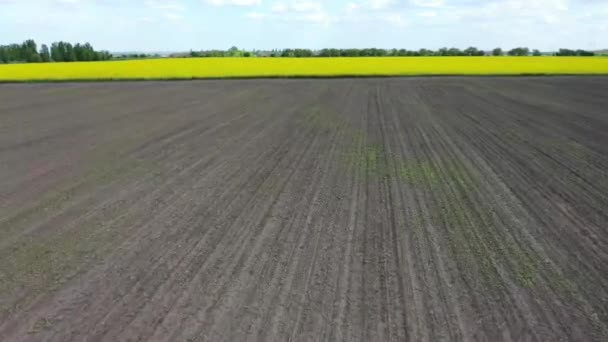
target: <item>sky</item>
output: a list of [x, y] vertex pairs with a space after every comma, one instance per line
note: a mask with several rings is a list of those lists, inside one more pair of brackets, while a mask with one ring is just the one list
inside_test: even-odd
[[95, 48], [113, 51], [182, 51], [208, 49], [226, 49], [232, 46], [246, 49], [303, 48], [319, 49], [327, 47], [346, 48], [360, 48], [367, 47], [412, 49], [450, 47], [464, 48], [472, 46], [488, 50], [498, 46], [507, 49], [518, 46], [525, 46], [546, 51], [566, 48], [598, 50], [608, 48], [608, 0], [259, 0], [0, 0], [0, 44], [19, 42], [31, 38], [41, 44], [61, 40], [73, 42], [90, 42]]

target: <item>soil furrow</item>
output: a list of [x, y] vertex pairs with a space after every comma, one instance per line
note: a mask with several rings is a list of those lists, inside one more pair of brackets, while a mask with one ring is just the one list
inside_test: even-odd
[[0, 84], [0, 337], [1, 341], [112, 341], [333, 340], [338, 341], [535, 340], [605, 341], [608, 337], [608, 115], [608, 77], [449, 78], [223, 80], [219, 81], [28, 84]]

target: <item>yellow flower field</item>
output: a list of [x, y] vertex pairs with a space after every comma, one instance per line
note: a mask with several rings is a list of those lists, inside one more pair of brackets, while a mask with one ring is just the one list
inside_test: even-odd
[[365, 76], [434, 75], [521, 75], [554, 74], [568, 75], [591, 74], [608, 74], [608, 58], [604, 57], [385, 57], [375, 58], [174, 58], [139, 60], [98, 62], [22, 64], [0, 65], [0, 81], [88, 80], [133, 79], [173, 79], [271, 77], [320, 77]]

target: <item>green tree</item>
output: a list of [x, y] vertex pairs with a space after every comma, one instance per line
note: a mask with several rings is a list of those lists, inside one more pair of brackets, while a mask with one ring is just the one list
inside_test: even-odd
[[41, 57], [38, 53], [34, 53], [29, 55], [26, 61], [29, 63], [39, 63], [43, 61]]
[[83, 47], [80, 43], [76, 43], [73, 47], [74, 62], [75, 61], [83, 61], [85, 60], [84, 57], [85, 52]]
[[561, 48], [556, 54], [558, 56], [594, 56], [595, 54], [594, 52], [582, 50], [577, 50], [565, 49]]
[[68, 62], [72, 62], [77, 61], [77, 60], [74, 48], [71, 43], [65, 43], [65, 61]]
[[519, 47], [509, 50], [508, 55], [511, 56], [528, 56], [530, 53], [529, 49], [525, 47]]
[[30, 39], [22, 43], [19, 55], [19, 61], [25, 61], [31, 63], [36, 62], [40, 62], [41, 59], [38, 53], [37, 46], [34, 40]]
[[464, 52], [457, 48], [451, 48], [448, 50], [449, 56], [463, 56], [464, 54]]
[[42, 62], [50, 62], [50, 54], [48, 46], [46, 44], [42, 44], [40, 50], [40, 56], [42, 60]]
[[8, 55], [6, 50], [7, 50], [4, 46], [0, 46], [0, 63], [8, 63]]
[[492, 55], [495, 56], [503, 56], [504, 54], [503, 50], [500, 48], [498, 47], [492, 50]]
[[422, 48], [424, 49], [420, 49], [418, 53], [419, 56], [429, 56], [433, 55], [433, 51], [426, 49]]
[[469, 56], [483, 56], [484, 54], [484, 52], [480, 50], [475, 47], [469, 47], [463, 51], [463, 54]]
[[62, 50], [58, 42], [54, 42], [51, 46], [51, 57], [52, 61], [58, 62], [62, 62], [63, 60], [63, 55]]
[[237, 48], [239, 47], [233, 46], [227, 52], [228, 57], [240, 57], [241, 55], [241, 51]]

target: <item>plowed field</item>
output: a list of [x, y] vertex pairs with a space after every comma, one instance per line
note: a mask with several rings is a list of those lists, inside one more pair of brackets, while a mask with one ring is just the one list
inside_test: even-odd
[[607, 341], [608, 331], [608, 77], [551, 77], [543, 78], [422, 78], [303, 80], [254, 80], [114, 83], [0, 84], [0, 341], [148, 341], [224, 340], [335, 341], [542, 340]]

